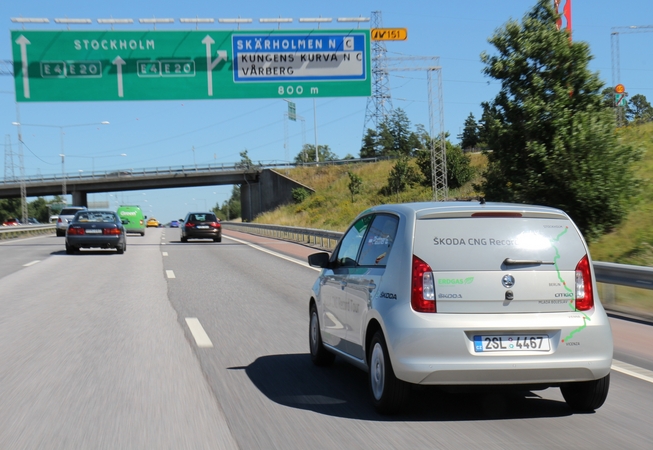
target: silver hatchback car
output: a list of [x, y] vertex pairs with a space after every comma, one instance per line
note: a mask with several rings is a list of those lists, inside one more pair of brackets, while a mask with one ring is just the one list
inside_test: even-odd
[[559, 386], [565, 400], [573, 409], [588, 411], [601, 407], [607, 397], [613, 350], [612, 335], [608, 319], [598, 297], [592, 262], [584, 238], [567, 214], [557, 209], [537, 206], [476, 202], [441, 202], [375, 206], [359, 215], [341, 239], [332, 254], [318, 253], [308, 256], [309, 265], [323, 268], [313, 287], [309, 305], [310, 318], [309, 339], [312, 361], [317, 365], [329, 365], [337, 355], [368, 372], [371, 397], [377, 411], [384, 413], [396, 413], [407, 397], [411, 385], [514, 385], [533, 390]]

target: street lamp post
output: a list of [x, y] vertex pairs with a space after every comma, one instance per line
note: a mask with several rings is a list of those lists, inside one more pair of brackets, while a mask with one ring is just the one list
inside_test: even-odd
[[26, 124], [18, 122], [12, 122], [12, 125], [19, 126], [32, 126], [36, 127], [59, 128], [60, 133], [60, 137], [61, 153], [58, 155], [61, 157], [62, 167], [62, 196], [65, 203], [66, 201], [67, 191], [65, 169], [65, 160], [64, 137], [64, 128], [76, 127], [100, 125], [107, 125], [111, 122], [105, 121], [97, 123], [91, 123], [68, 125], [56, 125], [34, 124]]

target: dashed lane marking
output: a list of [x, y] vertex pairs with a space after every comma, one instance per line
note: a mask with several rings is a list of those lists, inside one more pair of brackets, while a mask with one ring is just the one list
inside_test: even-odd
[[23, 267], [27, 267], [31, 266], [40, 262], [40, 260], [37, 260], [30, 262], [23, 265]]
[[198, 347], [203, 348], [212, 348], [213, 346], [211, 341], [201, 324], [197, 318], [185, 318], [186, 322], [195, 340]]
[[171, 279], [176, 278], [173, 270], [166, 270], [166, 275], [168, 279]]
[[162, 252], [162, 256], [168, 256], [168, 252]]
[[648, 382], [653, 384], [653, 371], [642, 368], [623, 362], [614, 359], [611, 367], [613, 371], [614, 370], [622, 373]]

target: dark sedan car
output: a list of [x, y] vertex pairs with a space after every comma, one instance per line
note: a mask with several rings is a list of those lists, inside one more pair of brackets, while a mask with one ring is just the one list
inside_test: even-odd
[[71, 220], [66, 232], [65, 244], [66, 252], [71, 254], [82, 248], [116, 249], [118, 254], [123, 254], [126, 249], [126, 236], [124, 224], [115, 212], [109, 211], [84, 210], [76, 213], [73, 219]]
[[186, 243], [188, 239], [200, 238], [198, 239], [211, 239], [217, 242], [221, 242], [222, 238], [221, 233], [221, 225], [214, 213], [204, 212], [196, 212], [192, 213], [188, 213], [181, 228], [181, 241]]

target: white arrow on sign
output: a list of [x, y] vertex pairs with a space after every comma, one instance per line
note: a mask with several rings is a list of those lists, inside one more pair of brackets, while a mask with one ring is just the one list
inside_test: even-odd
[[211, 55], [211, 45], [216, 42], [208, 35], [201, 41], [206, 47], [207, 71], [208, 93], [209, 97], [213, 95], [212, 78], [212, 71], [217, 65], [220, 61], [227, 60], [227, 52], [224, 50], [217, 50], [218, 57], [214, 60], [212, 60]]
[[25, 98], [30, 98], [30, 93], [28, 71], [28, 63], [26, 46], [31, 43], [27, 38], [22, 35], [15, 41], [21, 48], [22, 71], [23, 77], [23, 84], [24, 94]]
[[119, 98], [124, 96], [123, 87], [122, 66], [126, 64], [124, 60], [119, 56], [118, 56], [111, 62], [116, 66], [117, 70], [118, 90], [118, 94]]

